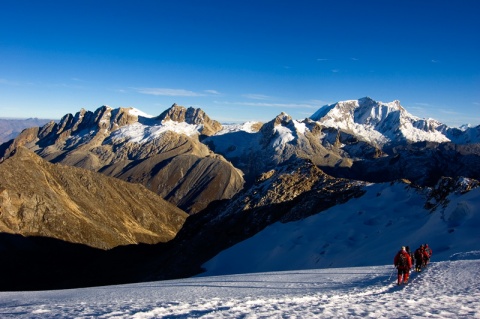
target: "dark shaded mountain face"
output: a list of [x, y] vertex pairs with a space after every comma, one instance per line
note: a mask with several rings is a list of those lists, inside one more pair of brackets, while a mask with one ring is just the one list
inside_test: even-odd
[[407, 179], [419, 185], [428, 186], [433, 186], [443, 177], [469, 177], [475, 179], [480, 179], [480, 144], [469, 144], [459, 145], [451, 143], [430, 143], [421, 142], [412, 144], [398, 146], [388, 151], [384, 156], [376, 158], [368, 158], [354, 161], [351, 167], [347, 169], [339, 167], [322, 167], [327, 173], [338, 177], [354, 179], [377, 183], [390, 181], [400, 179]]
[[80, 244], [71, 243], [48, 237], [14, 235], [6, 233], [0, 233], [0, 252], [2, 259], [0, 266], [0, 272], [4, 275], [0, 283], [0, 291], [19, 291], [63, 289], [110, 285], [137, 282], [144, 280], [149, 270], [146, 265], [152, 266], [152, 260], [162, 254], [164, 244], [149, 245], [145, 244], [119, 246], [109, 250], [104, 250]]

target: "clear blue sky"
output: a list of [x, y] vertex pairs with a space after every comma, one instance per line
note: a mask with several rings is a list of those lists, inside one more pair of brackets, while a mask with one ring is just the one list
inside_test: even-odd
[[467, 123], [480, 125], [480, 1], [405, 0], [255, 1], [174, 0], [170, 1], [72, 0], [40, 1], [0, 0], [0, 117], [26, 117], [57, 118], [84, 108], [92, 111], [105, 104], [115, 108], [132, 106], [152, 115], [158, 115], [174, 103], [202, 108], [213, 118], [222, 122], [255, 120], [268, 121], [283, 111], [298, 119], [308, 117], [323, 105], [368, 96], [378, 101], [389, 102], [397, 99], [414, 116], [434, 118], [453, 127]]

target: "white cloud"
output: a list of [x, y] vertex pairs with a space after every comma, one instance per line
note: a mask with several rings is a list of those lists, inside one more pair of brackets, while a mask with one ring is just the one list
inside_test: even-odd
[[430, 104], [428, 103], [416, 102], [415, 105], [424, 106], [430, 106]]
[[266, 95], [260, 94], [244, 94], [241, 96], [249, 99], [262, 100], [272, 99], [271, 98], [271, 97]]
[[332, 104], [332, 102], [330, 102], [322, 100], [307, 100], [309, 101], [305, 101], [305, 103], [311, 105], [313, 109], [314, 108], [323, 107], [321, 106]]
[[215, 103], [226, 105], [239, 105], [243, 106], [264, 107], [269, 107], [290, 108], [312, 108], [314, 109], [319, 107], [317, 106], [306, 103], [277, 103], [255, 102], [235, 102], [215, 101]]
[[205, 93], [210, 94], [217, 95], [221, 95], [221, 93], [216, 90], [204, 90]]
[[444, 114], [453, 115], [459, 115], [463, 113], [451, 110], [445, 109], [440, 109], [439, 112]]
[[166, 96], [188, 96], [192, 97], [199, 96], [205, 96], [205, 94], [195, 92], [183, 89], [160, 88], [159, 88], [137, 88], [135, 89], [138, 93], [151, 95]]
[[321, 58], [317, 58], [317, 61], [327, 61], [330, 59]]
[[418, 113], [422, 113], [427, 111], [426, 110], [425, 107], [421, 106], [411, 106], [407, 108], [410, 112], [414, 112], [414, 111]]

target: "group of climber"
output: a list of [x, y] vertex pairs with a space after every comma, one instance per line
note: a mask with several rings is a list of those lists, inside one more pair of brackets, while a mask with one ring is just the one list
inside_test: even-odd
[[406, 284], [408, 283], [409, 275], [412, 268], [415, 263], [415, 271], [419, 272], [428, 265], [429, 262], [432, 255], [432, 251], [428, 244], [423, 244], [418, 248], [416, 249], [414, 253], [410, 251], [409, 246], [402, 246], [400, 251], [395, 255], [394, 260], [394, 264], [398, 271], [397, 279], [397, 285]]

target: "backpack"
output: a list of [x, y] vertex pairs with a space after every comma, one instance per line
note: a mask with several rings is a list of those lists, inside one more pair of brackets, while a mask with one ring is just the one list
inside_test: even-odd
[[423, 258], [423, 254], [421, 249], [420, 248], [416, 250], [415, 253], [415, 259], [418, 260], [422, 260]]
[[402, 253], [399, 254], [398, 263], [398, 267], [401, 268], [408, 268], [408, 262], [406, 254]]

